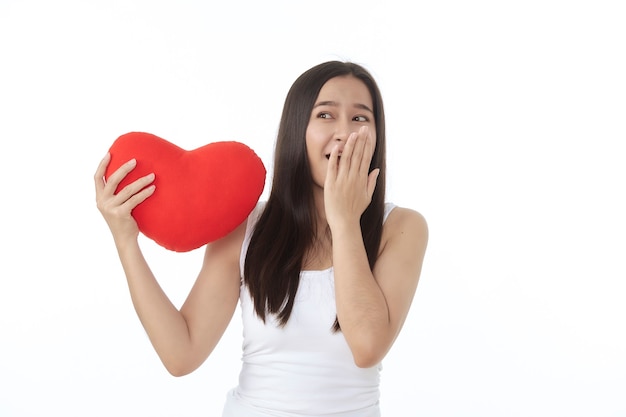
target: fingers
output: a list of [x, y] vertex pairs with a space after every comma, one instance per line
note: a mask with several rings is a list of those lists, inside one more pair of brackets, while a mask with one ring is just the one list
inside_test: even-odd
[[[129, 184], [117, 193], [116, 198], [120, 204], [129, 200], [136, 201], [132, 198], [139, 193], [145, 188], [153, 182], [155, 177], [154, 172], [140, 178]], [[154, 188], [154, 184], [150, 186]]]
[[98, 205], [102, 210], [106, 207], [119, 207], [126, 210], [130, 210], [150, 196], [154, 192], [155, 186], [150, 184], [155, 180], [154, 172], [137, 179], [115, 194], [119, 185], [130, 172], [136, 167], [137, 163], [135, 159], [131, 159], [122, 165], [106, 179], [104, 177], [109, 163], [111, 159], [110, 153], [107, 153], [100, 163], [94, 175], [94, 179], [96, 188], [96, 198]]
[[326, 181], [336, 178], [339, 160], [339, 146], [337, 143], [333, 148], [329, 157], [329, 162], [327, 172]]
[[96, 171], [94, 175], [94, 181], [96, 188], [96, 192], [99, 192], [105, 185], [104, 174], [105, 176], [106, 169], [110, 161], [111, 157], [110, 153], [107, 152], [104, 158], [100, 162]]
[[376, 147], [376, 139], [373, 133], [367, 128], [367, 132], [366, 139], [364, 145], [364, 157], [362, 160], [362, 164], [361, 168], [366, 174], [370, 172], [369, 171], [372, 160]]
[[[142, 202], [152, 195], [157, 187], [153, 184], [146, 187], [142, 187], [139, 192], [133, 193], [122, 205], [124, 208], [124, 210], [129, 212]], [[152, 181], [154, 178], [154, 174], [150, 174], [142, 179], [137, 180], [134, 184], [141, 181], [146, 180]]]
[[368, 177], [367, 192], [368, 197], [371, 199], [374, 193], [377, 182], [378, 177], [380, 173], [380, 168], [375, 168], [377, 169], [372, 170]]
[[112, 195], [115, 191], [120, 183], [127, 174], [135, 168], [136, 164], [136, 160], [132, 159], [121, 166], [107, 179], [104, 178], [108, 165], [111, 160], [111, 156], [108, 152], [100, 162], [94, 175], [94, 179], [96, 190], [96, 194], [97, 196], [107, 191]]
[[106, 182], [106, 187], [108, 187], [108, 191], [113, 194], [122, 180], [136, 167], [137, 163], [135, 159], [133, 158], [122, 165], [114, 172], [110, 175]]
[[366, 176], [369, 175], [369, 169], [374, 151], [375, 147], [375, 139], [371, 134], [367, 126], [362, 126], [358, 132], [353, 132], [348, 138], [341, 156], [341, 164], [339, 164], [339, 170], [347, 173], [352, 172]]
[[364, 126], [359, 131], [356, 145], [355, 146], [355, 160], [356, 164], [355, 167], [362, 175], [368, 175], [369, 171], [369, 168], [372, 156], [371, 150], [369, 144], [370, 144], [371, 136], [368, 127]]
[[357, 131], [359, 132], [354, 132], [350, 140], [352, 141], [351, 145], [349, 161], [349, 168], [355, 173], [359, 173], [360, 169], [362, 154], [362, 146], [363, 142], [361, 134], [361, 130]]

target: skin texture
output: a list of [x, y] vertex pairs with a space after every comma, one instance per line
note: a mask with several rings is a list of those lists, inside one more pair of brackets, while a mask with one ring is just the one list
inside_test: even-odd
[[[355, 365], [362, 367], [375, 366], [384, 358], [396, 339], [409, 311], [419, 279], [428, 238], [428, 228], [425, 220], [417, 211], [399, 207], [393, 210], [384, 225], [378, 259], [372, 271], [369, 266], [359, 223], [361, 215], [369, 204], [376, 185], [378, 169], [368, 172], [376, 142], [372, 100], [367, 88], [360, 80], [350, 76], [334, 77], [322, 87], [312, 112], [306, 134], [307, 153], [315, 185], [314, 193], [317, 211], [318, 238], [305, 257], [305, 269], [323, 269], [334, 266], [337, 315], [342, 331], [353, 354]], [[139, 231], [130, 211], [154, 192], [153, 175], [144, 176], [114, 195], [118, 184], [134, 167], [133, 160], [122, 166], [105, 182], [103, 177], [110, 158], [108, 154], [101, 162], [94, 176], [97, 206], [110, 229], [126, 276], [134, 307], [156, 351], [171, 375], [181, 376], [192, 372], [204, 362], [219, 341], [232, 317], [238, 301], [240, 281], [239, 258], [245, 231], [245, 222], [227, 236], [206, 246], [204, 261], [194, 285], [180, 311], [172, 304], [157, 282], [142, 254], [137, 240]]]

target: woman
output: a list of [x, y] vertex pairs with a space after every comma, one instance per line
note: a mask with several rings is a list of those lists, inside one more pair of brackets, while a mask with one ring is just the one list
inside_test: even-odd
[[143, 176], [114, 195], [117, 185], [135, 166], [130, 160], [104, 182], [103, 177], [110, 155], [102, 160], [95, 175], [97, 204], [112, 233], [126, 275], [134, 307], [160, 359], [170, 373], [179, 377], [197, 369], [216, 346], [240, 301], [244, 328], [243, 361], [238, 386], [228, 393], [223, 417], [312, 416], [360, 417], [379, 416], [379, 366], [401, 330], [416, 291], [428, 238], [427, 223], [418, 212], [385, 202], [385, 123], [381, 94], [372, 76], [361, 65], [332, 61], [315, 66], [301, 75], [292, 85], [285, 102], [276, 144], [273, 183], [268, 201], [259, 203], [248, 219], [227, 236], [207, 245], [201, 272], [180, 311], [169, 300], [150, 271], [138, 244], [138, 229], [130, 211], [154, 192], [154, 175]]

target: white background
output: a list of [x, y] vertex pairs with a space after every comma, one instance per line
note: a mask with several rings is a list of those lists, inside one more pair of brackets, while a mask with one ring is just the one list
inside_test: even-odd
[[[238, 312], [217, 349], [199, 370], [184, 378], [172, 378], [160, 364], [134, 312], [110, 234], [95, 206], [92, 174], [115, 137], [134, 129], [154, 133], [189, 150], [217, 140], [238, 140], [254, 148], [270, 171], [273, 145], [284, 98], [295, 77], [313, 65], [331, 59], [351, 60], [367, 66], [378, 80], [386, 102], [389, 153], [388, 200], [420, 211], [428, 219], [431, 235], [421, 281], [405, 329], [383, 364], [382, 405], [385, 416], [471, 417], [556, 416], [626, 416], [626, 187], [626, 24], [622, 1], [319, 1], [32, 1], [0, 0], [0, 234], [0, 416], [219, 416], [226, 391], [236, 383], [240, 364], [241, 327]], [[182, 303], [200, 266], [201, 250], [183, 254], [170, 252], [143, 238], [146, 255], [162, 285], [177, 305]]]

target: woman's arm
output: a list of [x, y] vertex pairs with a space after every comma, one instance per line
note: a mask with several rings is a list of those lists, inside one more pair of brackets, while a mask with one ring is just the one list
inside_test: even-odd
[[130, 211], [154, 192], [154, 187], [150, 185], [155, 176], [149, 175], [137, 180], [115, 194], [118, 184], [135, 166], [133, 160], [122, 166], [106, 181], [103, 176], [111, 156], [107, 155], [101, 163], [95, 175], [97, 205], [111, 230], [127, 280], [133, 304], [139, 318], [147, 333], [154, 348], [168, 371], [175, 376], [185, 375], [196, 369], [208, 356], [218, 342], [231, 319], [239, 296], [239, 253], [245, 230], [245, 222], [229, 235], [207, 246], [203, 265], [195, 284], [180, 311], [173, 305], [156, 280], [141, 251], [137, 239], [139, 231]]
[[361, 367], [370, 367], [380, 362], [393, 344], [406, 318], [415, 293], [428, 240], [428, 230], [426, 222], [420, 214], [411, 210], [399, 208], [394, 209], [384, 225], [379, 256], [372, 272], [370, 268], [360, 227], [360, 217], [371, 201], [378, 173], [376, 169], [369, 173], [369, 167], [375, 146], [375, 140], [366, 126], [348, 138], [339, 163], [338, 146], [331, 153], [324, 189], [325, 210], [332, 237], [332, 245], [337, 313], [339, 324], [351, 350], [356, 364]]
[[382, 248], [373, 271], [370, 270], [360, 228], [348, 227], [333, 232], [333, 259], [335, 275], [335, 288], [338, 320], [344, 335], [352, 351], [356, 365], [363, 367], [374, 366], [382, 360], [393, 344], [403, 325], [409, 311], [418, 283], [428, 238], [428, 230], [426, 222], [420, 214], [412, 210], [397, 207], [391, 213], [384, 226]]

